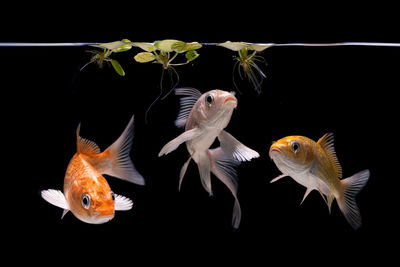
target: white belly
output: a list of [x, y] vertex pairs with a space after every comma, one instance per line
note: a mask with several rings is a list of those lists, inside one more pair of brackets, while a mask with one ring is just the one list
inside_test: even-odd
[[330, 191], [329, 187], [319, 178], [312, 175], [308, 172], [301, 174], [291, 174], [290, 176], [298, 183], [312, 190], [317, 190], [321, 192], [325, 195], [329, 195]]
[[219, 134], [221, 130], [218, 130], [213, 127], [213, 128], [209, 127], [211, 128], [204, 128], [203, 132], [200, 136], [196, 138], [186, 142], [187, 148], [190, 154], [195, 162], [198, 163], [199, 159], [199, 155], [206, 153], [215, 140], [216, 138]]

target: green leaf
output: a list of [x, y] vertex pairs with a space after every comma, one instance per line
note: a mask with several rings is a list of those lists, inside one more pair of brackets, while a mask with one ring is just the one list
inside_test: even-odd
[[141, 52], [139, 53], [134, 57], [135, 61], [140, 62], [138, 63], [143, 63], [150, 62], [156, 59], [154, 55], [152, 53], [148, 52]]
[[218, 46], [221, 46], [229, 49], [234, 51], [238, 51], [244, 48], [246, 48], [249, 50], [254, 50], [258, 52], [262, 51], [269, 47], [270, 47], [274, 44], [273, 43], [265, 44], [257, 43], [237, 42], [236, 42], [227, 41], [223, 43], [219, 43]]
[[132, 46], [130, 43], [131, 43], [130, 40], [126, 39], [124, 39], [120, 41], [126, 44], [120, 46], [120, 47], [113, 49], [113, 52], [122, 52], [130, 50]]
[[92, 46], [101, 48], [105, 48], [109, 50], [113, 50], [125, 45], [125, 42], [121, 41], [114, 41], [116, 42], [102, 43], [104, 44], [92, 45]]
[[153, 43], [139, 42], [131, 42], [130, 44], [134, 46], [138, 47], [147, 52], [152, 52], [156, 50], [156, 48]]
[[175, 42], [171, 45], [171, 49], [176, 52], [181, 53], [185, 52], [186, 51], [187, 51], [186, 47], [186, 43], [181, 41], [177, 41]]
[[252, 51], [253, 50], [254, 50], [258, 52], [265, 50], [265, 49], [270, 47], [274, 45], [273, 43], [265, 44], [258, 43], [256, 44], [251, 44], [250, 46]]
[[248, 47], [248, 45], [242, 42], [237, 42], [225, 41], [227, 42], [216, 44], [219, 46], [221, 46], [229, 49], [234, 51], [238, 51], [246, 47]]
[[188, 61], [192, 61], [196, 59], [199, 55], [195, 50], [190, 50], [186, 52], [185, 55], [185, 56]]
[[185, 50], [187, 51], [191, 50], [195, 50], [200, 48], [203, 46], [200, 43], [196, 42], [192, 42], [190, 43], [186, 43], [186, 45]]
[[[178, 48], [182, 46], [182, 42], [183, 44], [185, 43], [177, 40], [167, 39], [168, 40], [156, 41], [154, 44], [154, 46], [158, 48], [160, 51], [165, 52], [171, 52], [175, 51], [172, 47], [173, 45], [178, 47]], [[177, 52], [179, 52], [178, 50]]]
[[112, 65], [115, 71], [121, 76], [125, 76], [125, 72], [119, 62], [113, 59], [110, 59]]

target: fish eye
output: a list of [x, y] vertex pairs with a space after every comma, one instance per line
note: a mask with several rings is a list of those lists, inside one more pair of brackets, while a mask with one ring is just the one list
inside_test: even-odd
[[209, 94], [210, 95], [207, 95], [205, 99], [207, 104], [211, 105], [214, 101], [214, 99], [213, 95]]
[[115, 201], [115, 195], [111, 190], [111, 196], [113, 201]]
[[81, 203], [83, 207], [83, 208], [88, 209], [89, 209], [91, 201], [91, 199], [89, 195], [90, 194], [82, 194]]
[[296, 153], [299, 152], [300, 148], [300, 144], [296, 141], [292, 141], [290, 146], [292, 151], [292, 152]]

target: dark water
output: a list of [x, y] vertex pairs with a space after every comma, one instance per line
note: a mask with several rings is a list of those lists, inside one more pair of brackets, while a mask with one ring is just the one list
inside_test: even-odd
[[[339, 47], [329, 48], [273, 47], [261, 53], [268, 65], [262, 67], [266, 76], [260, 95], [236, 74], [236, 81], [242, 94], [237, 94], [238, 105], [226, 130], [246, 145], [258, 151], [262, 157], [242, 164], [238, 169], [239, 183], [238, 195], [242, 209], [242, 224], [236, 232], [231, 229], [232, 196], [226, 187], [212, 176], [214, 196], [210, 198], [200, 183], [197, 167], [192, 162], [178, 193], [179, 170], [189, 154], [183, 145], [167, 156], [156, 157], [162, 146], [181, 133], [173, 124], [178, 112], [179, 99], [172, 94], [150, 109], [147, 125], [144, 119], [145, 111], [159, 93], [160, 65], [134, 63], [133, 56], [141, 50], [137, 49], [116, 56], [126, 71], [126, 77], [119, 77], [109, 66], [99, 69], [93, 64], [80, 73], [79, 69], [91, 58], [84, 48], [1, 48], [2, 112], [3, 152], [7, 160], [3, 162], [3, 191], [7, 193], [2, 218], [7, 222], [3, 229], [10, 250], [32, 252], [37, 248], [34, 258], [40, 261], [51, 255], [70, 258], [83, 254], [87, 260], [103, 253], [110, 259], [129, 259], [132, 264], [140, 260], [167, 262], [179, 262], [182, 255], [189, 256], [190, 263], [213, 258], [210, 262], [240, 259], [250, 264], [256, 262], [266, 265], [273, 260], [308, 262], [318, 255], [338, 263], [345, 257], [353, 262], [375, 258], [389, 259], [392, 254], [391, 246], [398, 236], [397, 207], [395, 200], [398, 183], [395, 161], [398, 145], [398, 101], [400, 48]], [[97, 143], [102, 150], [109, 146], [122, 132], [133, 113], [135, 116], [135, 135], [131, 157], [138, 170], [145, 177], [147, 185], [143, 187], [106, 177], [113, 191], [134, 200], [134, 208], [127, 212], [118, 212], [113, 220], [104, 225], [90, 225], [81, 222], [69, 213], [60, 221], [62, 210], [51, 205], [40, 198], [39, 191], [51, 188], [62, 190], [65, 170], [76, 149], [75, 130], [81, 121], [81, 135]], [[384, 35], [377, 30], [371, 35], [350, 23], [350, 29], [327, 24], [326, 31], [313, 30], [311, 22], [278, 27], [267, 23], [263, 29], [260, 15], [253, 29], [233, 27], [229, 22], [216, 20], [208, 24], [196, 23], [192, 30], [155, 28], [152, 33], [136, 25], [103, 32], [97, 25], [74, 23], [71, 29], [54, 32], [44, 27], [37, 27], [37, 35], [29, 35], [28, 40], [12, 31], [3, 41], [112, 41], [125, 38], [141, 42], [167, 38], [204, 42], [222, 42], [228, 40], [262, 42], [399, 41], [395, 35]], [[280, 173], [267, 154], [272, 141], [288, 135], [303, 135], [317, 141], [326, 132], [334, 132], [336, 152], [346, 178], [363, 169], [371, 170], [370, 180], [357, 198], [363, 221], [362, 227], [355, 232], [348, 224], [334, 202], [331, 215], [319, 194], [314, 192], [300, 205], [305, 189], [288, 177], [274, 184], [268, 182]], [[230, 91], [234, 89], [232, 81], [233, 51], [218, 47], [204, 47], [199, 50], [200, 57], [192, 64], [175, 68], [180, 76], [179, 86], [195, 87], [203, 92], [217, 88]]]

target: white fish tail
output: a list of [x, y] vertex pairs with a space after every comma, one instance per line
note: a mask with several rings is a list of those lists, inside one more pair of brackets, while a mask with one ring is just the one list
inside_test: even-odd
[[369, 170], [365, 170], [355, 174], [352, 176], [342, 180], [341, 181], [343, 188], [343, 195], [339, 198], [337, 200], [339, 207], [344, 215], [346, 219], [349, 223], [354, 229], [358, 229], [361, 225], [361, 215], [356, 203], [355, 198], [359, 191], [364, 187], [367, 182], [369, 178], [370, 174]]
[[212, 173], [219, 179], [228, 187], [232, 194], [235, 199], [233, 210], [232, 223], [233, 228], [236, 229], [239, 227], [241, 219], [241, 210], [239, 201], [237, 197], [238, 182], [237, 181], [237, 173], [234, 167], [238, 166], [241, 163], [230, 156], [228, 156], [220, 147], [215, 149], [210, 149], [209, 152], [210, 161], [211, 169]]

